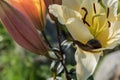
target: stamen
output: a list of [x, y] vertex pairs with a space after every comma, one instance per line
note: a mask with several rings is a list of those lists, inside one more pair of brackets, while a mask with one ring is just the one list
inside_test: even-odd
[[86, 12], [83, 19], [85, 20], [88, 13], [87, 9], [83, 7], [82, 9]]
[[80, 9], [83, 9], [85, 12], [85, 14], [83, 18], [83, 23], [88, 25], [90, 28], [90, 24], [86, 21], [86, 19], [88, 12], [86, 8], [84, 7]]
[[110, 21], [106, 21], [108, 22], [108, 26], [110, 29], [111, 24]]
[[109, 12], [110, 12], [109, 8], [107, 8], [107, 17], [106, 15], [107, 19], [109, 16]]
[[96, 7], [94, 2], [93, 5], [94, 12], [96, 15]]

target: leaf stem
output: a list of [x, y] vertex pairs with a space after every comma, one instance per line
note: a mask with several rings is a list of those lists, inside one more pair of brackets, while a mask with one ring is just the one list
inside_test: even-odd
[[44, 30], [43, 29], [42, 34], [46, 42], [51, 49], [52, 47], [52, 46], [47, 38], [47, 37]]

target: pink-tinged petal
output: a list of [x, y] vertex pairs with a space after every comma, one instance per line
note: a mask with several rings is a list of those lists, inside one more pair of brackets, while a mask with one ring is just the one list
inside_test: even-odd
[[3, 0], [1, 0], [0, 3], [0, 19], [4, 25], [6, 29], [7, 29], [9, 33], [17, 43], [21, 45], [23, 47], [37, 54], [41, 54], [40, 55], [44, 54], [48, 51], [48, 47], [46, 45], [43, 41], [39, 34], [38, 35], [37, 31], [32, 23], [29, 19], [30, 18], [28, 18], [19, 11], [12, 6], [8, 4], [8, 3]]
[[22, 12], [29, 16], [31, 20], [32, 20], [34, 24], [37, 29], [42, 30], [45, 26], [46, 12], [46, 8], [43, 0], [9, 0], [8, 2], [12, 3], [11, 4]]

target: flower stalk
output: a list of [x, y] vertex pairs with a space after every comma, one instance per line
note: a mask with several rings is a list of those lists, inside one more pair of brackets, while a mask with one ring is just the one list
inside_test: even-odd
[[42, 34], [46, 42], [51, 49], [53, 48], [48, 39], [47, 38], [46, 34], [45, 33], [43, 29]]
[[58, 20], [55, 21], [57, 34], [59, 49], [60, 51], [59, 55], [60, 54], [62, 59], [60, 59], [60, 61], [64, 68], [66, 80], [71, 80], [71, 78], [69, 77], [67, 68], [65, 63], [64, 62], [64, 58], [63, 54], [64, 54], [62, 49], [61, 42], [61, 37], [60, 26]]

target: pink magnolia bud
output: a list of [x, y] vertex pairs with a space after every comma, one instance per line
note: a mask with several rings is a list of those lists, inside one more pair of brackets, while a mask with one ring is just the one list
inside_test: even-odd
[[0, 19], [9, 33], [16, 42], [23, 47], [37, 54], [44, 55], [48, 50], [48, 48], [38, 33], [36, 29], [30, 19], [23, 14], [18, 10], [3, 0], [0, 0]]
[[32, 21], [37, 29], [42, 30], [45, 26], [46, 12], [46, 8], [44, 2], [44, 0], [8, 0], [9, 3], [16, 8], [28, 16]]

